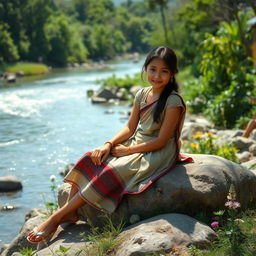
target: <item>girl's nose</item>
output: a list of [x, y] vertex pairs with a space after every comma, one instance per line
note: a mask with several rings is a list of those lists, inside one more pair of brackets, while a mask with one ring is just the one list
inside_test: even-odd
[[154, 77], [160, 77], [160, 72], [155, 71], [157, 72], [154, 73]]

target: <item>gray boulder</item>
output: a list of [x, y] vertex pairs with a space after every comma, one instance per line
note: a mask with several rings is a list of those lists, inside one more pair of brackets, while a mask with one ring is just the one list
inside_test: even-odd
[[17, 191], [21, 189], [22, 189], [22, 184], [20, 180], [19, 180], [14, 176], [6, 176], [4, 177], [0, 177], [0, 192], [8, 192]]
[[166, 214], [164, 215], [160, 215], [143, 221], [129, 227], [115, 239], [121, 242], [108, 256], [121, 256], [149, 255], [150, 254], [175, 252], [183, 255], [189, 245], [195, 245], [200, 248], [206, 248], [211, 242], [217, 238], [215, 232], [208, 226], [188, 216], [181, 214]]
[[[139, 215], [141, 220], [161, 214], [175, 212], [185, 214], [192, 216], [201, 211], [210, 211], [223, 208], [226, 201], [231, 183], [235, 187], [237, 195], [237, 200], [241, 203], [242, 207], [246, 207], [252, 199], [256, 199], [256, 175], [242, 166], [220, 157], [208, 155], [191, 154], [195, 163], [177, 164], [175, 168], [150, 186], [147, 190], [142, 193], [135, 195], [125, 195], [116, 211], [111, 215], [114, 222], [122, 219], [128, 223], [130, 218], [134, 214]], [[88, 218], [95, 224], [99, 223], [101, 212], [86, 204], [79, 212], [83, 217]], [[70, 185], [64, 183], [59, 192], [59, 204], [63, 205], [67, 197]]]
[[37, 226], [42, 222], [44, 221], [46, 212], [48, 211], [41, 209], [34, 209], [30, 211], [29, 211], [25, 218], [25, 222], [19, 233], [4, 251], [2, 252], [1, 256], [10, 256], [15, 252], [19, 252], [20, 249], [25, 248], [31, 248], [34, 250], [38, 247], [36, 246], [38, 245], [29, 243], [26, 239], [27, 235], [29, 231], [33, 230], [33, 228]]
[[238, 149], [242, 151], [247, 150], [248, 150], [249, 147], [253, 144], [254, 144], [254, 141], [252, 139], [243, 137], [242, 136], [238, 136], [238, 137], [233, 138], [231, 141], [234, 146]]
[[114, 92], [110, 89], [106, 88], [104, 88], [102, 89], [95, 94], [94, 96], [101, 98], [105, 98], [106, 100], [113, 99], [118, 99], [118, 98]]

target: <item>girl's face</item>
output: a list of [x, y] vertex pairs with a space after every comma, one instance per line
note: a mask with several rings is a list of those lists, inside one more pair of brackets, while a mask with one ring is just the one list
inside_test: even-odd
[[172, 76], [172, 74], [170, 70], [163, 60], [158, 58], [154, 58], [148, 65], [146, 68], [146, 73], [147, 79], [150, 84], [157, 89], [159, 89], [163, 88], [167, 85], [170, 80]]

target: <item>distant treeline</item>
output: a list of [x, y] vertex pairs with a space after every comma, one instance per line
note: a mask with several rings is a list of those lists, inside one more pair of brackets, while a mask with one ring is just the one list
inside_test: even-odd
[[146, 39], [154, 29], [153, 23], [155, 22], [154, 13], [148, 14], [147, 4], [143, 2], [136, 3], [130, 2], [117, 7], [109, 0], [76, 0], [72, 1], [52, 0], [2, 0], [0, 3], [0, 63], [7, 62], [15, 62], [19, 60], [38, 61], [58, 66], [66, 65], [69, 62], [83, 62], [89, 59], [108, 59], [127, 52], [146, 52], [150, 47], [150, 42]]
[[64, 66], [68, 63], [84, 62], [90, 59], [96, 60], [107, 59], [129, 52], [146, 52], [155, 45], [166, 45], [175, 49], [179, 56], [180, 63], [185, 65], [193, 63], [195, 68], [200, 58], [198, 51], [206, 33], [215, 33], [220, 22], [224, 20], [230, 22], [236, 19], [236, 15], [240, 6], [244, 8], [251, 7], [256, 9], [254, 0], [238, 0], [234, 1], [224, 0], [146, 0], [136, 1], [128, 0], [117, 6], [110, 0], [0, 0], [0, 63], [10, 63], [20, 61], [26, 61], [41, 62], [56, 66]]

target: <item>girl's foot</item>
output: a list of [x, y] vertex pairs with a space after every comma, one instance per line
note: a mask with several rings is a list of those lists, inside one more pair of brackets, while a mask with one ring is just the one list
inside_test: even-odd
[[39, 243], [44, 240], [51, 238], [55, 231], [57, 230], [59, 223], [54, 220], [54, 219], [50, 217], [44, 222], [37, 227], [30, 231], [27, 237], [27, 240], [31, 243]]

